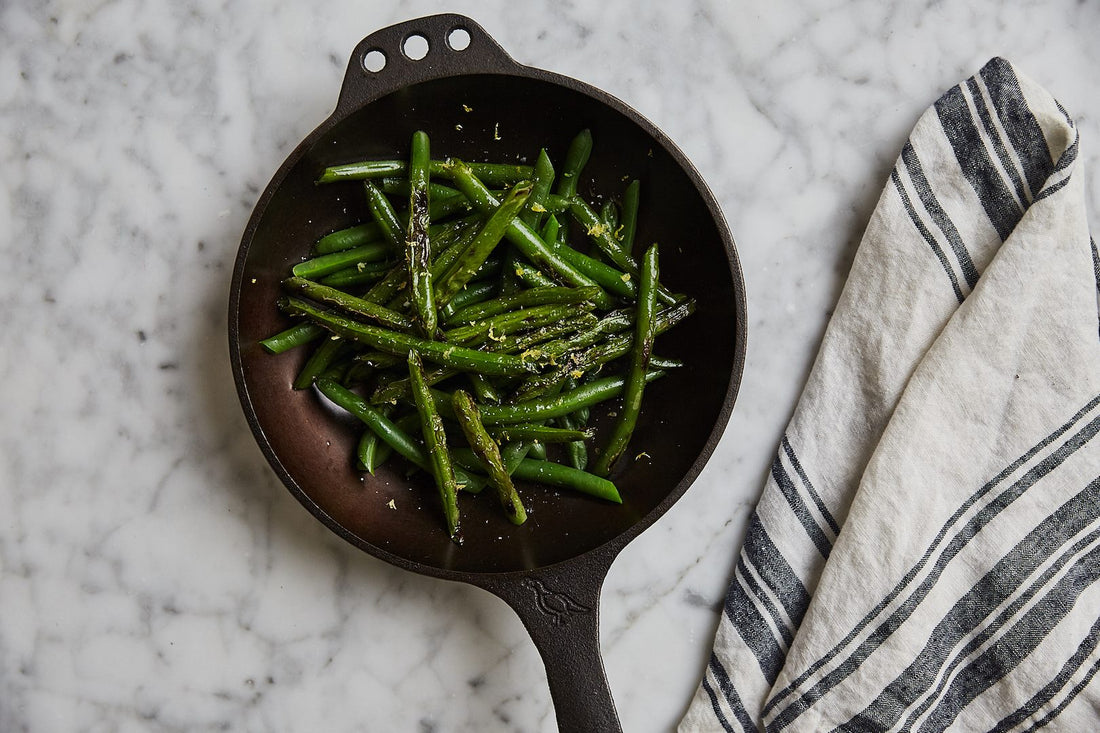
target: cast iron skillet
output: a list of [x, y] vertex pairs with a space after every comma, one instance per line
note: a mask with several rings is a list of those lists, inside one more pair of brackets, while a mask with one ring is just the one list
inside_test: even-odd
[[[580, 81], [517, 64], [474, 21], [459, 15], [437, 15], [392, 26], [368, 36], [353, 51], [335, 111], [291, 153], [262, 194], [242, 238], [233, 276], [229, 312], [230, 351], [235, 381], [247, 420], [267, 460], [291, 493], [326, 526], [362, 550], [399, 567], [435, 577], [471, 583], [499, 596], [517, 612], [543, 657], [560, 730], [588, 733], [620, 730], [599, 653], [598, 602], [603, 579], [618, 551], [671, 507], [702, 469], [729, 418], [742, 375], [746, 333], [744, 288], [734, 245], [716, 202], [695, 169], [666, 136], [624, 103]], [[619, 194], [628, 175], [643, 180], [638, 243], [661, 242], [662, 281], [676, 292], [688, 292], [699, 301], [696, 314], [658, 340], [657, 354], [684, 359], [688, 367], [650, 385], [631, 449], [648, 453], [613, 476], [625, 500], [622, 507], [540, 487], [520, 487], [531, 516], [524, 526], [513, 528], [485, 496], [461, 501], [465, 542], [460, 548], [447, 539], [428, 478], [407, 478], [399, 467], [380, 470], [375, 477], [361, 476], [350, 462], [359, 428], [311, 391], [293, 392], [289, 386], [305, 355], [292, 352], [277, 357], [265, 354], [256, 342], [288, 325], [275, 306], [280, 281], [319, 236], [363, 221], [367, 209], [359, 184], [313, 185], [325, 165], [359, 159], [405, 157], [412, 130], [423, 129], [431, 135], [433, 152], [473, 160], [532, 160], [542, 146], [559, 162], [572, 136], [587, 126], [596, 144], [579, 191], [590, 199]], [[413, 34], [427, 39], [431, 50], [419, 62], [403, 54], [404, 42]], [[385, 53], [385, 68], [371, 72], [364, 64], [370, 51]], [[470, 39], [464, 51], [451, 43], [463, 30]]]

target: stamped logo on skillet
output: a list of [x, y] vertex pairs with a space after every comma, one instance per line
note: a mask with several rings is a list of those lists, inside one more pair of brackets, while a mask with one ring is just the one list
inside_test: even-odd
[[563, 624], [566, 620], [567, 616], [571, 614], [591, 612], [591, 608], [579, 602], [567, 593], [550, 589], [541, 579], [527, 578], [522, 581], [523, 585], [534, 592], [536, 596], [536, 607], [543, 613], [550, 617], [555, 624]]

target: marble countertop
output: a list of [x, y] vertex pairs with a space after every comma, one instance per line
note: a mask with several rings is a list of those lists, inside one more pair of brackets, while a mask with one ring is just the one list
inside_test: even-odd
[[333, 108], [348, 54], [362, 36], [397, 21], [442, 11], [465, 12], [483, 25], [518, 61], [582, 79], [626, 101], [662, 128], [692, 159], [719, 199], [738, 243], [748, 289], [749, 350], [741, 396], [722, 442], [695, 485], [669, 513], [621, 553], [603, 589], [601, 634], [607, 672], [626, 731], [669, 731], [684, 711], [705, 665], [735, 551], [871, 210], [915, 118], [942, 92], [1000, 54], [1053, 92], [1079, 124], [1094, 228], [1100, 204], [1096, 140], [1100, 140], [1100, 5], [1070, 0], [1043, 3], [796, 0], [668, 3], [456, 1], [281, 3], [132, 0], [85, 3], [14, 0], [0, 5], [0, 246], [7, 271], [0, 337], [0, 727], [1, 731], [555, 731], [542, 662], [510, 609], [482, 590], [410, 574], [361, 553], [324, 529], [283, 489], [261, 456], [243, 419], [231, 379], [226, 343], [228, 282], [239, 239], [257, 197], [280, 162]]

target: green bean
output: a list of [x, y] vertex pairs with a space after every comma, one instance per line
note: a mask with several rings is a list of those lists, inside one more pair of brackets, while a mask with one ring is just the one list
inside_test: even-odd
[[516, 276], [522, 283], [528, 287], [552, 287], [558, 284], [545, 275], [539, 270], [526, 262], [517, 259], [514, 263], [514, 272]]
[[620, 224], [616, 233], [623, 251], [628, 255], [632, 254], [636, 231], [640, 197], [640, 181], [635, 179], [627, 187], [624, 193], [623, 198]]
[[559, 221], [555, 215], [550, 214], [547, 218], [539, 232], [539, 236], [547, 243], [557, 243], [561, 227]]
[[[515, 479], [573, 490], [615, 503], [622, 504], [622, 499], [615, 485], [606, 479], [565, 465], [544, 460], [522, 458], [510, 475]], [[484, 465], [470, 449], [459, 448], [453, 451], [454, 460], [464, 467], [473, 470], [484, 470]]]
[[389, 243], [394, 250], [400, 250], [403, 243], [402, 230], [403, 228], [392, 205], [389, 200], [376, 184], [372, 180], [362, 182], [367, 199], [368, 209], [375, 223], [379, 226], [385, 241]]
[[512, 189], [488, 219], [476, 237], [454, 261], [436, 284], [435, 289], [435, 297], [439, 303], [444, 304], [467, 283], [497, 245], [522, 209], [531, 192], [530, 185], [521, 183]]
[[320, 238], [314, 246], [314, 252], [320, 255], [349, 249], [380, 240], [383, 236], [380, 227], [372, 221], [333, 232]]
[[565, 198], [570, 198], [576, 195], [580, 174], [587, 163], [591, 154], [593, 146], [593, 140], [590, 130], [586, 129], [576, 135], [571, 142], [567, 150], [561, 176], [558, 182], [556, 193]]
[[[622, 392], [625, 381], [624, 376], [613, 376], [594, 380], [567, 393], [510, 404], [479, 406], [483, 423], [489, 425], [512, 423], [536, 422], [569, 414], [583, 407], [589, 407], [619, 396]], [[646, 382], [652, 381], [666, 375], [662, 370], [649, 370], [646, 374]], [[436, 395], [437, 405], [443, 415], [449, 416], [444, 405], [439, 404], [449, 399], [440, 392]]]
[[437, 318], [431, 269], [431, 250], [428, 231], [430, 220], [428, 213], [429, 197], [428, 174], [428, 162], [430, 158], [430, 145], [428, 135], [422, 131], [416, 131], [412, 136], [409, 170], [409, 220], [405, 238], [405, 254], [411, 297], [422, 334], [425, 338], [433, 339], [437, 326]]
[[293, 348], [318, 339], [327, 332], [322, 328], [314, 324], [303, 322], [294, 325], [278, 333], [264, 339], [259, 342], [263, 348], [272, 354], [280, 354]]
[[564, 197], [554, 193], [546, 194], [544, 205], [548, 214], [558, 214], [567, 212], [572, 203], [572, 197]]
[[469, 284], [462, 290], [455, 294], [447, 304], [440, 310], [440, 314], [443, 318], [445, 326], [452, 321], [455, 313], [482, 302], [489, 300], [498, 289], [499, 285], [491, 280]]
[[541, 149], [533, 169], [532, 186], [532, 193], [527, 203], [527, 207], [520, 216], [523, 221], [534, 229], [538, 229], [543, 215], [546, 211], [546, 201], [554, 180], [555, 171], [551, 161], [545, 149]]
[[[357, 445], [357, 456], [360, 464], [364, 470], [373, 475], [376, 468], [384, 463], [392, 452], [392, 446], [380, 439], [377, 433], [368, 428], [364, 430]], [[391, 406], [386, 406], [379, 409], [379, 413], [388, 419], [392, 410]]]
[[327, 167], [317, 180], [317, 184], [346, 180], [358, 180], [397, 175], [406, 175], [408, 166], [406, 161], [364, 161]]
[[[424, 450], [411, 436], [356, 394], [332, 380], [322, 378], [315, 383], [318, 389], [325, 397], [363, 422], [396, 452], [414, 465], [428, 472], [432, 470], [431, 464]], [[484, 481], [479, 477], [464, 470], [455, 470], [455, 477], [462, 489], [470, 493], [478, 493], [484, 486]]]
[[[326, 168], [316, 183], [327, 183], [339, 181], [356, 180], [407, 175], [409, 165], [404, 161], [393, 160], [389, 161], [369, 161], [338, 165]], [[471, 163], [471, 168], [477, 177], [489, 185], [510, 186], [521, 181], [530, 179], [533, 173], [531, 166], [494, 163]], [[434, 160], [429, 163], [430, 176], [437, 177], [447, 175], [446, 167], [447, 161]]]
[[291, 297], [280, 300], [279, 307], [288, 313], [305, 316], [336, 334], [382, 351], [399, 355], [412, 350], [424, 358], [444, 366], [452, 366], [464, 371], [473, 371], [496, 376], [517, 376], [532, 370], [530, 366], [519, 357], [505, 354], [477, 351], [459, 346], [420, 339], [412, 336], [368, 325], [299, 299]]
[[593, 465], [593, 472], [606, 477], [613, 465], [626, 449], [635, 428], [646, 382], [645, 374], [649, 364], [656, 333], [656, 291], [659, 280], [658, 245], [651, 245], [644, 254], [635, 327], [634, 342], [631, 349], [631, 361], [624, 388], [622, 405], [605, 448]]
[[354, 266], [342, 269], [319, 279], [319, 283], [336, 288], [345, 288], [371, 284], [376, 282], [386, 275], [393, 266], [393, 262], [389, 260], [384, 260], [379, 262], [365, 263], [359, 263]]
[[600, 217], [613, 233], [619, 228], [620, 213], [618, 208], [614, 201], [609, 199], [601, 206]]
[[[580, 272], [562, 258], [528, 226], [520, 220], [513, 220], [504, 234], [530, 262], [541, 269], [552, 272], [569, 285], [578, 286], [596, 286], [595, 282]], [[450, 160], [448, 170], [456, 185], [479, 210], [491, 211], [500, 205], [497, 201], [469, 167], [460, 161]], [[600, 307], [609, 307], [612, 298], [601, 290], [601, 295], [597, 300]]]
[[591, 439], [594, 435], [594, 431], [587, 429], [556, 427], [537, 424], [517, 423], [494, 427], [490, 432], [494, 438], [505, 441], [522, 440], [533, 440], [544, 444], [549, 443], [559, 443]]
[[502, 463], [511, 476], [519, 464], [526, 456], [529, 451], [531, 443], [526, 441], [517, 441], [507, 443], [501, 450]]
[[385, 243], [377, 242], [346, 250], [323, 255], [296, 264], [292, 269], [292, 273], [296, 276], [315, 280], [330, 274], [361, 263], [374, 262], [386, 259], [392, 252], [392, 248]]
[[[588, 454], [587, 443], [582, 439], [569, 442], [566, 447], [566, 452], [569, 463], [572, 467], [581, 470], [586, 470], [588, 462]], [[560, 418], [563, 429], [579, 429], [582, 433], [587, 431], [583, 429], [583, 425], [577, 417], [578, 412]]]
[[529, 289], [510, 296], [505, 296], [466, 307], [445, 318], [445, 325], [477, 321], [522, 307], [552, 304], [573, 304], [589, 301], [597, 295], [595, 289], [581, 288], [550, 287]]
[[391, 368], [401, 363], [401, 359], [393, 354], [379, 351], [365, 351], [355, 355], [355, 360], [378, 370]]
[[614, 295], [627, 300], [635, 300], [637, 295], [637, 284], [631, 276], [593, 257], [584, 254], [574, 249], [567, 244], [559, 244], [556, 249], [557, 253], [579, 271]]
[[586, 233], [591, 240], [608, 259], [612, 263], [622, 271], [634, 277], [639, 276], [639, 269], [637, 264], [630, 255], [626, 254], [612, 235], [612, 230], [592, 208], [589, 204], [577, 196], [573, 201], [570, 207], [570, 212], [578, 223], [585, 229]]
[[372, 431], [368, 429], [363, 431], [363, 433], [357, 446], [357, 458], [362, 469], [373, 475], [376, 469], [387, 461], [393, 451], [392, 447], [383, 441]]
[[499, 404], [503, 401], [502, 397], [489, 379], [482, 375], [470, 372], [467, 376], [479, 400], [483, 402]]
[[325, 340], [314, 350], [299, 372], [292, 385], [294, 390], [304, 390], [312, 386], [313, 382], [325, 372], [344, 344], [343, 340], [335, 337]]
[[435, 408], [432, 397], [424, 380], [422, 364], [416, 352], [410, 350], [408, 356], [408, 366], [414, 400], [421, 420], [421, 428], [440, 498], [450, 537], [455, 542], [461, 544], [461, 539], [457, 501], [457, 486], [447, 444], [442, 420]]
[[538, 441], [533, 440], [530, 445], [529, 456], [538, 460], [547, 460], [547, 453], [545, 445]]
[[527, 458], [522, 460], [512, 475], [516, 479], [574, 490], [621, 505], [622, 500], [617, 488], [611, 481], [572, 467], [552, 462]]
[[685, 364], [682, 360], [668, 357], [663, 357], [656, 355], [652, 355], [649, 362], [650, 368], [666, 371], [682, 368]]
[[292, 277], [283, 281], [284, 290], [307, 297], [323, 304], [333, 306], [347, 313], [366, 318], [393, 329], [410, 332], [414, 327], [412, 320], [401, 314], [371, 302], [328, 286], [298, 277]]
[[[513, 524], [520, 525], [526, 521], [526, 511], [505, 467], [498, 447], [481, 422], [477, 408], [469, 394], [462, 390], [457, 390], [452, 397], [452, 404], [460, 427], [475, 454], [486, 468], [490, 482], [496, 489], [499, 500], [506, 515]], [[433, 404], [429, 395], [424, 398], [427, 404]]]

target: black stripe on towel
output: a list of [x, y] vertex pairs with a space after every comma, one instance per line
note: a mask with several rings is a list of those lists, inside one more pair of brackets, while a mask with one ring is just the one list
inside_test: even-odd
[[702, 682], [702, 687], [710, 699], [712, 711], [715, 717], [726, 733], [735, 733], [735, 732], [721, 709], [720, 703], [715, 692], [704, 674]]
[[1047, 187], [1036, 196], [1035, 201], [1039, 201], [1044, 199], [1061, 189], [1069, 183], [1070, 176], [1067, 176], [1066, 178], [1058, 182]]
[[1079, 136], [1075, 136], [1074, 142], [1070, 144], [1062, 154], [1050, 175], [1052, 175], [1065, 169], [1074, 163], [1078, 157], [1079, 145]]
[[[1079, 146], [1078, 138], [1066, 149], [1060, 158], [1051, 176], [1053, 178], [1055, 174], [1063, 170], [1073, 163], [1077, 157]], [[1055, 183], [1051, 184], [1046, 187], [1035, 197], [1035, 201], [1041, 200], [1056, 192], [1068, 184], [1072, 177], [1072, 172]]]
[[934, 105], [945, 134], [951, 145], [960, 168], [975, 192], [989, 219], [1003, 241], [1007, 238], [1021, 218], [1023, 212], [1019, 203], [1006, 186], [1003, 178], [990, 158], [966, 101], [961, 86], [948, 90]]
[[1029, 108], [1010, 63], [1001, 58], [994, 58], [981, 69], [979, 75], [984, 82], [995, 110], [1010, 142], [1018, 156], [1032, 192], [1037, 192], [1041, 189], [1051, 172], [1053, 164], [1042, 129]]
[[765, 621], [740, 582], [736, 578], [731, 583], [725, 602], [725, 614], [734, 628], [757, 660], [762, 673], [770, 685], [775, 682], [784, 660], [784, 653], [776, 639], [769, 630]]
[[734, 686], [721, 662], [713, 652], [708, 666], [719, 685], [719, 690], [730, 707], [741, 726], [746, 732], [758, 730], [756, 724], [745, 708]]
[[[1100, 417], [1096, 417], [977, 513], [956, 533], [937, 558], [932, 570], [905, 602], [897, 608], [840, 664], [782, 710], [769, 725], [769, 729], [782, 729], [860, 667], [863, 661], [901, 626], [932, 589], [948, 564], [979, 531], [1032, 485], [1062, 464], [1066, 459], [1100, 432]], [[1058, 439], [1100, 401], [1100, 397], [1094, 399], [1071, 420], [1030, 450], [969, 498], [944, 525], [922, 558], [887, 596], [870, 612], [836, 645], [772, 698], [764, 709], [765, 714], [791, 694], [814, 673], [841, 653], [843, 649], [881, 614], [884, 610], [913, 580], [931, 558], [934, 552], [955, 522], [972, 506], [1043, 448]]]
[[[1037, 569], [1100, 516], [1100, 479], [1066, 502], [1034, 528], [965, 594], [952, 607], [929, 634], [929, 640], [905, 671], [898, 675], [858, 717], [875, 722], [886, 729], [892, 726], [912, 704], [941, 680], [933, 694], [911, 712], [902, 727], [908, 729], [916, 718], [935, 703], [949, 675], [976, 649], [998, 631], [1069, 561], [1100, 536], [1100, 531], [1091, 532], [1055, 561], [1022, 593], [1017, 592]], [[1016, 598], [991, 622], [987, 621], [992, 613], [1014, 593]], [[955, 648], [969, 638], [958, 653]]]
[[749, 527], [741, 554], [745, 561], [752, 567], [779, 599], [788, 617], [797, 629], [809, 604], [810, 596], [800, 580], [769, 536], [758, 515], [755, 511], [750, 519]]
[[974, 109], [990, 143], [1011, 183], [1019, 200], [1025, 204], [1034, 197], [1034, 192], [1022, 178], [1016, 164], [1015, 155], [1007, 149], [998, 132], [995, 124], [976, 80], [972, 78], [965, 83], [974, 104]]
[[924, 174], [922, 165], [911, 143], [907, 141], [902, 150], [901, 159], [906, 168], [914, 188], [930, 217], [946, 238], [958, 262], [962, 273], [968, 285], [972, 290], [976, 283], [979, 275], [957, 229], [937, 199], [931, 186]]
[[1095, 239], [1090, 238], [1094, 270], [1094, 275], [1097, 283], [1098, 299], [1098, 321], [1100, 321], [1100, 250], [1098, 250]]
[[782, 447], [792, 465], [815, 504], [835, 536], [839, 535], [840, 527], [809, 479], [799, 460], [795, 454], [787, 436], [784, 435], [781, 442]]
[[831, 543], [803, 501], [791, 479], [784, 469], [778, 455], [772, 465], [771, 474], [791, 509], [822, 556], [827, 559], [831, 551]]
[[908, 196], [905, 192], [896, 167], [891, 171], [891, 179], [899, 195], [902, 204], [919, 233], [932, 250], [948, 277], [954, 292], [959, 302], [963, 302], [965, 297], [961, 289], [957, 278], [950, 263], [932, 234], [924, 225]]
[[[1074, 654], [1065, 662], [1057, 675], [1017, 710], [1001, 720], [989, 733], [1006, 733], [1033, 715], [1042, 707], [1048, 704], [1068, 683], [1095, 651], [1100, 641], [1100, 618], [1090, 629], [1086, 637], [1082, 640]], [[1085, 678], [1090, 680], [1100, 663], [1098, 658]]]
[[761, 587], [753, 577], [742, 556], [735, 567], [740, 572], [749, 591], [753, 594], [772, 620], [773, 624], [781, 636], [788, 648], [793, 641], [793, 633], [775, 606]]

